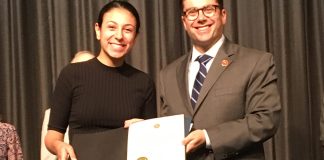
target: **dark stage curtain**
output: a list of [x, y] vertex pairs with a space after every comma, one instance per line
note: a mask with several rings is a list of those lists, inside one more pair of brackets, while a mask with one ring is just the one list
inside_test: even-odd
[[[320, 107], [324, 108], [324, 48], [320, 45], [324, 45], [324, 0], [225, 0], [225, 7], [228, 11], [228, 22], [226, 27], [225, 34], [229, 39], [242, 45], [255, 48], [273, 53], [276, 61], [283, 109], [280, 127], [275, 137], [265, 143], [267, 160], [319, 160], [323, 158], [320, 137], [324, 140], [324, 133], [320, 134], [322, 124], [324, 130], [324, 122], [320, 125], [320, 117], [324, 117]], [[98, 54], [99, 48], [98, 43], [95, 38], [94, 27], [98, 12], [108, 0], [0, 0], [0, 89], [0, 113], [5, 121], [15, 125], [21, 138], [25, 159], [30, 160], [40, 159], [40, 133], [44, 111], [48, 106], [50, 97], [60, 70], [70, 61], [73, 54], [80, 50], [89, 50]], [[183, 54], [190, 48], [190, 42], [182, 26], [178, 1], [174, 0], [129, 0], [140, 12], [142, 27], [135, 46], [127, 59], [129, 63], [151, 75], [156, 81], [159, 70]]]

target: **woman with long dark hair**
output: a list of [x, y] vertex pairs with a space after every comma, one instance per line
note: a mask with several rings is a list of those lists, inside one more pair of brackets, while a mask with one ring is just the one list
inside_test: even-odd
[[101, 48], [99, 55], [95, 58], [86, 62], [70, 64], [63, 69], [59, 76], [53, 96], [51, 105], [51, 113], [48, 128], [49, 129], [45, 139], [46, 146], [52, 152], [57, 155], [59, 159], [67, 159], [69, 156], [72, 160], [77, 158], [71, 145], [63, 142], [63, 136], [68, 125], [70, 126], [69, 134], [72, 141], [74, 134], [100, 132], [127, 126], [131, 123], [143, 119], [153, 118], [157, 116], [156, 109], [156, 99], [155, 86], [153, 80], [145, 73], [136, 69], [125, 62], [125, 57], [129, 53], [135, 42], [140, 26], [139, 16], [136, 10], [130, 3], [123, 1], [112, 1], [105, 5], [101, 10], [95, 27], [96, 37], [99, 40]]

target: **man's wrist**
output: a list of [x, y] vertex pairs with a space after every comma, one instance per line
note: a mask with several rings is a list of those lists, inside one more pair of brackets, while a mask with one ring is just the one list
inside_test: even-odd
[[204, 134], [206, 143], [206, 148], [208, 149], [212, 149], [211, 143], [207, 132], [204, 128], [203, 130]]

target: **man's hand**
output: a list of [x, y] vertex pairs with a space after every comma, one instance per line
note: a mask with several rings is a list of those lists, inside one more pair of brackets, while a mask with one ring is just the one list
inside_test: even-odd
[[205, 136], [203, 130], [196, 130], [192, 132], [188, 135], [188, 136], [184, 138], [183, 143], [186, 147], [186, 153], [191, 152], [195, 150], [201, 146], [201, 145], [205, 144]]

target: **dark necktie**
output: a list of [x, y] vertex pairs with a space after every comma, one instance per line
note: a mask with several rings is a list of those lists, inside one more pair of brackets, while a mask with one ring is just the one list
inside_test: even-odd
[[193, 108], [195, 108], [196, 103], [198, 99], [202, 86], [207, 74], [206, 64], [212, 59], [212, 57], [208, 55], [202, 55], [198, 57], [197, 58], [195, 61], [198, 61], [200, 64], [199, 70], [196, 76], [196, 78], [193, 87], [191, 97], [191, 103]]

